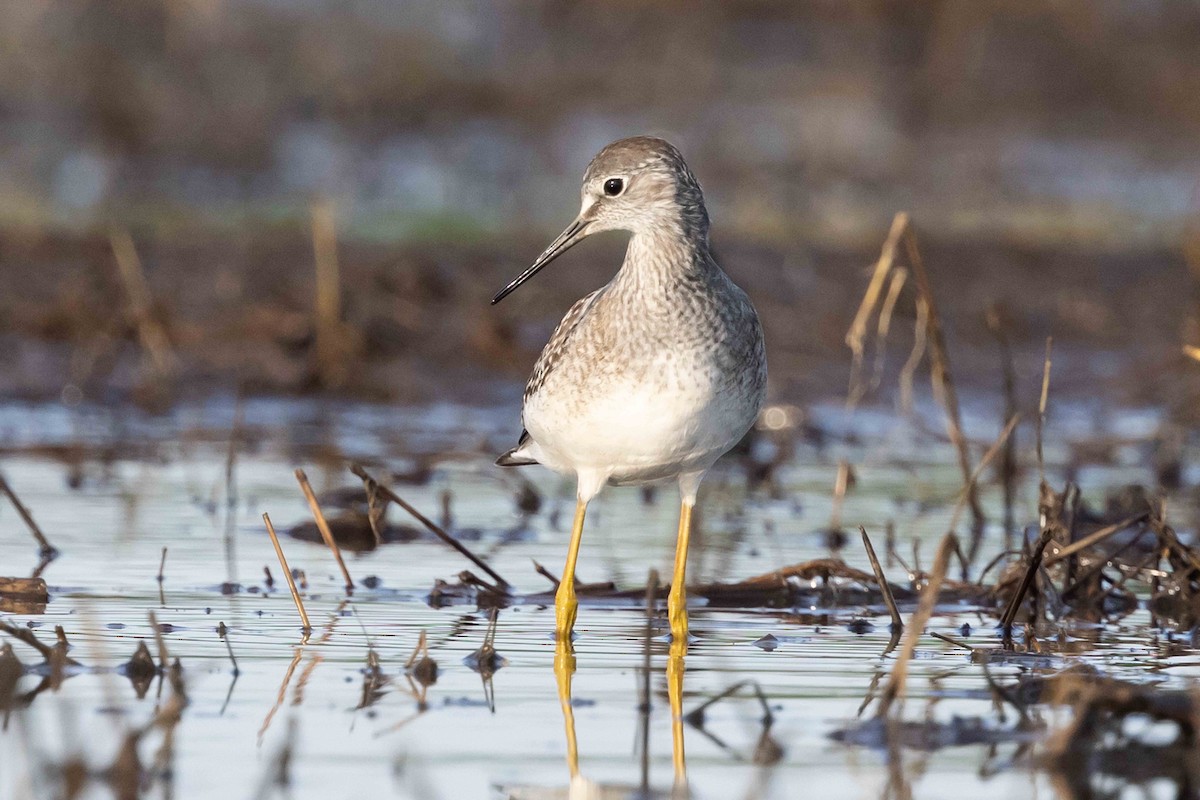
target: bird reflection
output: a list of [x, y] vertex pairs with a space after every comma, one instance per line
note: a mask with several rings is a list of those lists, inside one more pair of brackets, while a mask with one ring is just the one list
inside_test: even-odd
[[[566, 759], [570, 782], [566, 797], [570, 800], [604, 800], [622, 798], [630, 800], [651, 800], [655, 798], [688, 798], [685, 751], [684, 746], [683, 687], [687, 641], [675, 639], [671, 642], [666, 671], [672, 728], [674, 784], [670, 794], [651, 790], [648, 785], [648, 759], [643, 752], [643, 773], [640, 787], [596, 784], [583, 776], [580, 770], [572, 691], [572, 681], [576, 668], [576, 658], [573, 644], [569, 639], [561, 638], [556, 641], [554, 668], [559, 700], [563, 716], [566, 745]], [[641, 713], [649, 715], [648, 697]]]

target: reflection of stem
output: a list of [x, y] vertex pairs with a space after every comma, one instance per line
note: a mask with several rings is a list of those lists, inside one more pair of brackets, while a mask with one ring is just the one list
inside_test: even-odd
[[[294, 688], [292, 705], [299, 706], [304, 702], [304, 691], [311, 676], [316, 667], [323, 661], [323, 656], [318, 653], [314, 653], [298, 679]], [[331, 639], [338, 622], [342, 617], [342, 613], [349, 604], [349, 600], [344, 599], [339, 604], [326, 625], [317, 641], [318, 645], [326, 643]]]
[[566, 757], [570, 776], [574, 779], [579, 776], [578, 753], [571, 685], [573, 675], [576, 669], [576, 661], [573, 645], [568, 637], [559, 637], [556, 641], [556, 649], [554, 665], [558, 694], [563, 716], [567, 747]]
[[276, 701], [266, 716], [258, 733], [258, 744], [261, 748], [264, 737], [271, 724], [273, 718], [283, 704], [288, 686], [303, 654], [303, 647], [296, 647], [293, 657], [289, 665], [279, 689]]
[[683, 696], [683, 682], [687, 644], [686, 638], [676, 638], [671, 642], [666, 671], [668, 694], [672, 715], [673, 760], [676, 789], [685, 788], [687, 783], [686, 774], [686, 762], [684, 746], [682, 700]]

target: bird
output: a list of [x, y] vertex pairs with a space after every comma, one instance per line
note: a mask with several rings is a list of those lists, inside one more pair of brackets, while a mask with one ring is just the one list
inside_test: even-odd
[[630, 234], [623, 263], [609, 282], [576, 302], [561, 320], [536, 362], [524, 392], [521, 418], [523, 429], [516, 446], [496, 459], [497, 466], [541, 465], [576, 479], [576, 506], [565, 566], [555, 594], [556, 636], [560, 641], [572, 638], [578, 607], [574, 576], [588, 503], [607, 485], [634, 486], [675, 480], [680, 490], [680, 513], [668, 611], [672, 642], [687, 642], [686, 571], [693, 508], [705, 473], [751, 429], [763, 405], [768, 384], [763, 329], [750, 298], [718, 265], [709, 239], [710, 222], [700, 185], [677, 148], [660, 137], [638, 136], [616, 140], [601, 149], [584, 171], [579, 215], [527, 268], [492, 298], [495, 305], [588, 236], [609, 230]]

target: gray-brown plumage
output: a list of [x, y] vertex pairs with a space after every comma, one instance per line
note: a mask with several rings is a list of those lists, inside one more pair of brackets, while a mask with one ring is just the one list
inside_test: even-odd
[[691, 495], [704, 471], [743, 435], [756, 418], [765, 394], [766, 364], [761, 328], [751, 302], [716, 264], [709, 245], [709, 220], [700, 186], [676, 148], [660, 138], [634, 137], [609, 144], [593, 159], [584, 176], [582, 211], [574, 224], [502, 296], [588, 234], [619, 228], [632, 233], [623, 266], [610, 283], [574, 304], [555, 331], [535, 365], [524, 395], [523, 422], [529, 436], [500, 460], [503, 464], [538, 462], [579, 477], [581, 499], [588, 499], [606, 482], [625, 484], [679, 477]]
[[[587, 504], [606, 483], [637, 484], [675, 477], [680, 485], [681, 507], [675, 563], [667, 605], [674, 648], [686, 648], [688, 633], [685, 583], [692, 510], [703, 474], [744, 435], [756, 419], [766, 392], [766, 362], [761, 327], [749, 299], [716, 264], [708, 241], [709, 221], [699, 184], [676, 149], [660, 138], [636, 137], [611, 143], [592, 160], [584, 176], [580, 215], [528, 268], [493, 299], [496, 303], [586, 236], [604, 230], [625, 230], [631, 234], [623, 265], [609, 283], [576, 303], [558, 326], [535, 366], [524, 395], [522, 418], [525, 429], [517, 446], [496, 462], [505, 466], [537, 463], [577, 477], [577, 504], [566, 562], [556, 594], [556, 631], [560, 644], [569, 643], [577, 610], [574, 577]], [[668, 678], [673, 714], [681, 717], [681, 666]]]

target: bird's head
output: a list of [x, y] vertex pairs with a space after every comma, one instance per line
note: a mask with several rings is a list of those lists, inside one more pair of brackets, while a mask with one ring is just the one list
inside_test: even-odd
[[659, 138], [640, 136], [618, 140], [603, 148], [592, 160], [585, 172], [581, 190], [581, 210], [576, 218], [525, 271], [495, 296], [491, 303], [497, 303], [557, 257], [591, 234], [611, 230], [624, 230], [635, 234], [667, 232], [691, 238], [707, 238], [709, 224], [701, 189], [678, 150], [668, 142]]

